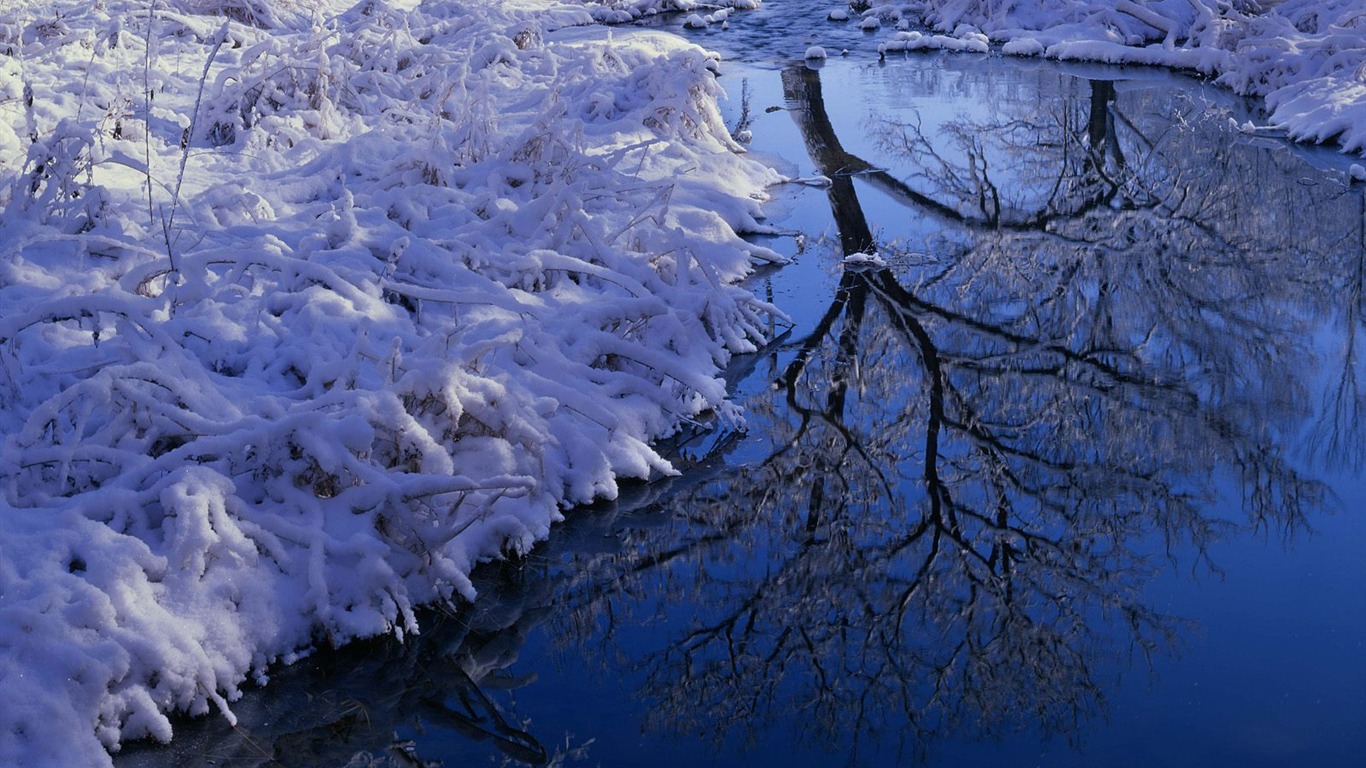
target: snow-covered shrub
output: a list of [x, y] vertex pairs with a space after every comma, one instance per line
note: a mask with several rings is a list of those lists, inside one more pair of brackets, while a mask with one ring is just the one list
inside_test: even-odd
[[479, 560], [527, 551], [569, 505], [615, 494], [618, 480], [673, 471], [649, 444], [711, 410], [736, 419], [717, 372], [732, 353], [755, 348], [772, 310], [735, 285], [765, 253], [736, 234], [755, 227], [769, 170], [739, 156], [716, 110], [715, 60], [670, 35], [646, 32], [572, 36], [550, 45], [559, 28], [589, 20], [582, 7], [431, 0], [416, 6], [311, 4], [305, 20], [291, 4], [108, 1], [94, 10], [52, 0], [33, 16], [64, 20], [50, 29], [19, 25], [22, 68], [0, 68], [1, 151], [0, 366], [0, 685], [13, 705], [0, 706], [0, 763], [101, 765], [122, 739], [171, 736], [168, 711], [228, 711], [243, 682], [315, 646], [378, 633], [414, 633], [416, 605], [474, 596], [467, 572]]
[[106, 201], [104, 191], [93, 183], [93, 131], [71, 119], [63, 119], [48, 134], [29, 144], [21, 173], [14, 178], [8, 195], [6, 217], [32, 217], [42, 223], [60, 227], [68, 235], [92, 229], [102, 215]]

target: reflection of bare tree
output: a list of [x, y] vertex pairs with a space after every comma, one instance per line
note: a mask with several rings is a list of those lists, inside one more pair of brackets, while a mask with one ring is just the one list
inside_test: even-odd
[[855, 195], [854, 179], [866, 180], [946, 228], [934, 256], [886, 269], [846, 270], [834, 299], [811, 333], [778, 358], [772, 395], [749, 403], [751, 424], [773, 439], [762, 457], [675, 495], [668, 504], [676, 526], [635, 531], [621, 554], [575, 560], [569, 626], [608, 644], [614, 629], [642, 619], [612, 594], [666, 590], [637, 608], [674, 629], [670, 643], [634, 656], [644, 668], [658, 723], [722, 733], [801, 713], [799, 731], [812, 738], [902, 731], [922, 745], [946, 730], [1030, 727], [1065, 733], [1104, 705], [1097, 663], [1126, 648], [1143, 656], [1168, 644], [1179, 625], [1139, 596], [1153, 556], [1192, 544], [1200, 553], [1229, 524], [1206, 511], [1221, 476], [1241, 490], [1246, 514], [1255, 524], [1293, 531], [1322, 503], [1324, 490], [1290, 465], [1278, 439], [1290, 416], [1304, 417], [1299, 373], [1310, 369], [1296, 308], [1332, 283], [1299, 257], [1303, 234], [1245, 216], [1229, 189], [1249, 186], [1301, 211], [1332, 205], [1263, 157], [1241, 152], [1219, 131], [1162, 127], [1156, 116], [1170, 108], [1096, 82], [1058, 111], [955, 126], [938, 135], [914, 126], [880, 126], [912, 157], [913, 175], [900, 180], [845, 151], [825, 113], [818, 72], [795, 68], [783, 73], [788, 104], [821, 171], [835, 179], [829, 193], [845, 254], [868, 250], [874, 241]]

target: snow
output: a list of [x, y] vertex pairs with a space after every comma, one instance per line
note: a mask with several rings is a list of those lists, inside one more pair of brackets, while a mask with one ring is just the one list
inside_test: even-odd
[[874, 9], [917, 22], [927, 33], [914, 38], [894, 37], [882, 44], [883, 52], [932, 48], [979, 51], [972, 33], [981, 33], [1008, 55], [1168, 67], [1203, 73], [1239, 93], [1263, 98], [1271, 113], [1270, 123], [1285, 135], [1297, 141], [1337, 142], [1345, 152], [1366, 153], [1366, 87], [1361, 80], [1366, 69], [1366, 6], [1359, 0], [1040, 0], [1028, 3], [1010, 3], [997, 0], [873, 0]]
[[591, 26], [600, 9], [532, 0], [328, 3], [205, 0], [46, 0], [11, 9], [0, 23], [0, 242], [0, 488], [0, 765], [104, 765], [126, 739], [172, 737], [169, 711], [230, 714], [243, 685], [319, 646], [368, 635], [417, 633], [416, 606], [474, 596], [467, 572], [478, 561], [528, 550], [572, 504], [615, 495], [618, 481], [673, 472], [649, 444], [708, 412], [738, 420], [718, 373], [731, 354], [754, 349], [773, 310], [736, 285], [757, 261], [777, 259], [736, 234], [759, 227], [760, 202], [778, 175], [742, 155], [717, 114], [716, 58], [672, 35]]
[[[319, 0], [34, 0], [0, 14], [0, 381], [0, 765], [103, 765], [125, 739], [172, 737], [169, 711], [230, 714], [243, 687], [320, 646], [380, 633], [417, 633], [416, 606], [475, 597], [467, 573], [479, 561], [527, 551], [571, 505], [616, 494], [618, 481], [674, 472], [650, 444], [705, 415], [739, 420], [718, 373], [732, 354], [755, 349], [776, 310], [736, 285], [758, 261], [779, 259], [739, 237], [762, 226], [760, 204], [773, 183], [830, 184], [827, 178], [785, 179], [745, 155], [718, 118], [717, 59], [670, 33], [597, 26], [678, 11], [690, 27], [724, 26], [758, 0], [501, 0]], [[1176, 67], [1207, 73], [1238, 92], [1266, 98], [1270, 124], [1243, 128], [1366, 151], [1366, 15], [1359, 0], [1038, 0], [877, 0], [858, 23], [880, 30], [882, 51], [937, 49]], [[814, 10], [813, 26], [850, 16], [825, 4]], [[845, 264], [853, 270], [880, 262], [864, 254]], [[805, 54], [815, 67], [827, 53], [815, 44]]]
[[885, 269], [889, 264], [878, 254], [874, 252], [851, 253], [843, 258], [842, 263], [845, 269], [849, 271], [872, 270]]
[[972, 31], [966, 32], [961, 36], [953, 36], [933, 34], [928, 35], [915, 31], [900, 31], [892, 39], [883, 43], [879, 47], [880, 52], [901, 52], [921, 50], [945, 50], [986, 54], [990, 49], [988, 38], [978, 32]]
[[[684, 23], [690, 27], [705, 26], [710, 23], [725, 23], [730, 10], [752, 10], [759, 7], [761, 0], [709, 0], [705, 3], [694, 0], [587, 0], [585, 7], [595, 20], [605, 23], [622, 23], [670, 12], [691, 13]], [[692, 23], [692, 16], [696, 16], [701, 25]], [[704, 15], [702, 11], [714, 11]]]

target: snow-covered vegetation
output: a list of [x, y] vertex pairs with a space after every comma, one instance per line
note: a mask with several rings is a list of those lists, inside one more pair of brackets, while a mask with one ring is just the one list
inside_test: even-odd
[[99, 765], [127, 738], [171, 738], [168, 711], [229, 712], [244, 683], [318, 645], [381, 633], [415, 633], [415, 606], [474, 596], [466, 575], [477, 561], [530, 548], [569, 505], [615, 494], [617, 481], [672, 471], [649, 443], [706, 412], [733, 419], [718, 366], [759, 339], [771, 310], [734, 284], [769, 253], [743, 242], [773, 172], [741, 156], [718, 118], [713, 57], [673, 36], [596, 28], [586, 7], [529, 0], [330, 3], [258, 0], [55, 0], [8, 4], [0, 18], [0, 404], [0, 691], [0, 765]]
[[[1297, 140], [1320, 142], [1334, 140], [1350, 152], [1366, 151], [1366, 5], [1359, 0], [1035, 0], [875, 0], [865, 14], [899, 22], [902, 32], [883, 44], [887, 51], [932, 47], [980, 51], [983, 35], [1012, 55], [1039, 55], [1057, 59], [1165, 66], [1201, 72], [1242, 94], [1265, 97], [1273, 126]], [[927, 27], [938, 34], [920, 35], [915, 26]]]

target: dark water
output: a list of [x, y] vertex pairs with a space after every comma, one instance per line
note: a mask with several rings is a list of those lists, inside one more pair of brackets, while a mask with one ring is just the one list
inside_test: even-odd
[[[482, 572], [480, 602], [453, 616], [430, 616], [418, 642], [368, 642], [303, 661], [236, 705], [240, 728], [209, 720], [179, 726], [174, 750], [130, 749], [120, 764], [318, 765], [543, 764], [569, 765], [1296, 766], [1356, 764], [1366, 752], [1366, 423], [1360, 418], [1366, 309], [1366, 207], [1361, 186], [1346, 186], [1339, 157], [1237, 132], [1248, 106], [1186, 79], [1149, 71], [1073, 68], [995, 58], [932, 55], [878, 62], [864, 50], [815, 70], [781, 57], [820, 40], [745, 33], [736, 14], [728, 34], [752, 46], [754, 65], [727, 64], [728, 118], [793, 175], [831, 177], [830, 186], [775, 189], [770, 246], [795, 255], [795, 264], [753, 282], [795, 321], [765, 353], [738, 362], [732, 371], [749, 429], [687, 435], [671, 447], [688, 470], [676, 480], [630, 488], [618, 502], [579, 511], [528, 559]], [[854, 267], [844, 257], [867, 251], [878, 260]]]

